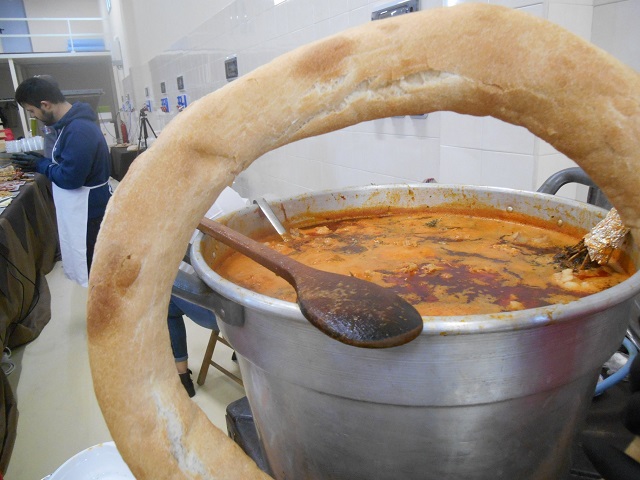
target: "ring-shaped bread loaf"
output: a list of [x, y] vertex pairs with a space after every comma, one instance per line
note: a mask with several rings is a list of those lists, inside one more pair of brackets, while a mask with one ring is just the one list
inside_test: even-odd
[[266, 477], [225, 434], [213, 426], [180, 385], [170, 350], [166, 321], [167, 309], [172, 283], [193, 229], [223, 188], [260, 155], [293, 141], [376, 118], [446, 110], [479, 116], [489, 115], [528, 129], [582, 166], [615, 205], [636, 239], [640, 239], [640, 75], [599, 49], [551, 23], [514, 10], [483, 4], [467, 4], [456, 7], [431, 10], [367, 24], [294, 50], [197, 101], [171, 121], [150, 149], [137, 159], [117, 189], [107, 211], [97, 245], [90, 281], [88, 323], [90, 360], [97, 398], [117, 447], [137, 478], [228, 478], [241, 479]]

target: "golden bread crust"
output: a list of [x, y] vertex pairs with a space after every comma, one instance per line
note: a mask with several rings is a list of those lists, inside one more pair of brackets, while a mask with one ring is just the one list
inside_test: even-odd
[[260, 155], [290, 142], [375, 118], [446, 110], [475, 115], [489, 115], [525, 127], [577, 162], [606, 193], [636, 238], [640, 238], [640, 219], [636, 205], [640, 204], [640, 78], [637, 73], [590, 44], [552, 24], [514, 10], [483, 4], [467, 4], [456, 7], [425, 11], [365, 25], [295, 50], [195, 102], [167, 126], [153, 146], [136, 160], [115, 193], [107, 211], [97, 245], [91, 274], [88, 310], [89, 349], [96, 394], [115, 443], [137, 478], [267, 478], [241, 450], [212, 424], [181, 388], [171, 356], [166, 321], [171, 285], [192, 231], [223, 188]]

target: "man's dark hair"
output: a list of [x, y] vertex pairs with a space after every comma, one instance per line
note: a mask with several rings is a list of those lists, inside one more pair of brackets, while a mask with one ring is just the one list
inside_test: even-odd
[[65, 102], [66, 99], [58, 87], [55, 81], [40, 77], [32, 77], [22, 82], [16, 90], [15, 95], [16, 102], [21, 105], [27, 104], [39, 108], [42, 101], [48, 101], [56, 104]]

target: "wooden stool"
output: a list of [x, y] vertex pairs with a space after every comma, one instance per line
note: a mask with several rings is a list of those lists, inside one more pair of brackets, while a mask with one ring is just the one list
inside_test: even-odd
[[233, 348], [221, 335], [219, 331], [214, 329], [212, 332], [203, 360], [201, 368], [197, 380], [198, 385], [202, 386], [205, 382], [208, 371], [210, 365], [214, 367], [235, 381], [242, 387], [243, 383], [242, 379], [213, 360], [213, 354], [217, 341], [228, 347]]

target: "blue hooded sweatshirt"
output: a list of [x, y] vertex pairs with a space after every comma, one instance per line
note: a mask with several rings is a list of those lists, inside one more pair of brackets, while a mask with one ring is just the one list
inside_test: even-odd
[[[56, 162], [46, 158], [39, 161], [37, 167], [38, 172], [45, 175], [61, 189], [75, 189], [85, 186], [90, 187], [103, 184], [108, 181], [110, 174], [110, 153], [103, 134], [96, 123], [98, 117], [89, 105], [81, 102], [73, 103], [71, 108], [53, 127], [59, 136], [52, 155]], [[88, 218], [95, 219], [103, 216], [110, 197], [109, 184], [92, 189], [89, 195]]]

